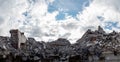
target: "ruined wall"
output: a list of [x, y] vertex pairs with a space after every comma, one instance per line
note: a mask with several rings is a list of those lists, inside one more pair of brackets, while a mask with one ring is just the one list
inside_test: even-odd
[[13, 30], [10, 30], [11, 36], [11, 40], [13, 41], [13, 45], [16, 45], [13, 47], [17, 48], [21, 48], [21, 42], [22, 44], [26, 42], [27, 39], [26, 38], [23, 32], [22, 34], [19, 30], [15, 29], [11, 29]]
[[19, 42], [19, 36], [18, 38], [19, 33], [17, 29], [13, 30], [10, 30], [10, 34], [11, 34], [10, 40], [13, 41], [11, 43], [13, 47], [17, 49], [18, 47], [18, 43], [19, 45], [18, 40]]
[[19, 32], [18, 38], [19, 36], [19, 40], [18, 43], [19, 41], [18, 46], [20, 48], [23, 46], [25, 46], [26, 40], [27, 40], [24, 34], [24, 33]]

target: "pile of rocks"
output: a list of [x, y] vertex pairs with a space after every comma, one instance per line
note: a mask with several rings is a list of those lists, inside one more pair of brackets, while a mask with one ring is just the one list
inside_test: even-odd
[[[42, 42], [37, 41], [33, 38], [28, 38], [25, 44], [22, 45], [26, 45], [19, 48], [17, 49], [12, 46], [12, 39], [11, 41], [10, 37], [6, 37], [0, 36], [0, 62], [89, 62], [90, 58], [90, 57], [95, 56], [100, 59], [103, 57], [103, 52], [109, 51], [113, 52], [114, 55], [119, 55], [120, 49], [120, 33], [114, 31], [111, 33], [105, 33], [105, 32], [99, 25], [98, 30], [93, 31], [89, 29], [86, 32], [75, 44], [71, 44], [67, 39], [60, 38], [56, 40], [51, 42], [47, 42], [41, 41]], [[90, 59], [95, 59], [93, 58], [92, 58]]]

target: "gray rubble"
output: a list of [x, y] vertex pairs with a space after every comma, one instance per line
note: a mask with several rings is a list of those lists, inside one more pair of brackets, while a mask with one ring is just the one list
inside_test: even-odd
[[16, 29], [10, 31], [11, 35], [11, 37], [6, 37], [0, 36], [0, 62], [90, 62], [95, 61], [93, 62], [98, 62], [103, 60], [103, 61], [104, 62], [104, 60], [109, 60], [108, 58], [110, 58], [114, 60], [118, 60], [118, 62], [120, 61], [120, 58], [117, 57], [120, 57], [120, 33], [114, 31], [110, 33], [106, 33], [99, 25], [98, 30], [93, 31], [90, 29], [88, 29], [84, 35], [73, 44], [70, 43], [69, 40], [62, 38], [60, 38], [56, 40], [51, 42], [37, 41], [33, 38], [26, 38], [23, 33]]

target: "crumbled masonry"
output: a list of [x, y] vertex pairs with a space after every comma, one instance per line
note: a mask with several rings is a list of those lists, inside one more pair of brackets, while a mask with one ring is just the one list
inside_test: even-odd
[[110, 33], [106, 33], [99, 25], [98, 30], [93, 31], [90, 29], [88, 29], [84, 35], [79, 39], [77, 40], [75, 44], [71, 44], [68, 39], [60, 38], [56, 40], [51, 42], [37, 41], [33, 38], [26, 38], [24, 34], [25, 33], [20, 32], [19, 30], [15, 29], [10, 30], [11, 37], [6, 37], [0, 36], [0, 62], [120, 62], [120, 33], [114, 31]]

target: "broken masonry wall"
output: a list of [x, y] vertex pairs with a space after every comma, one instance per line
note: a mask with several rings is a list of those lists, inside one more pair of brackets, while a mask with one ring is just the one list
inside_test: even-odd
[[26, 47], [26, 43], [27, 39], [24, 34], [25, 33], [21, 33], [20, 35], [21, 39], [20, 37], [21, 41], [20, 39], [19, 43], [20, 41], [19, 45], [20, 43], [19, 48], [21, 49], [25, 49]]
[[14, 29], [10, 30], [11, 37], [10, 38], [12, 42], [11, 41], [12, 46], [16, 49], [18, 49], [19, 41], [20, 36], [19, 38], [19, 36], [20, 34], [17, 29], [12, 30]]
[[12, 41], [13, 47], [14, 47], [18, 49], [22, 48], [20, 47], [24, 45], [25, 45], [27, 39], [26, 38], [23, 32], [22, 34], [18, 29], [13, 29], [11, 30], [10, 31], [11, 35], [11, 39], [13, 42]]

